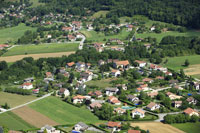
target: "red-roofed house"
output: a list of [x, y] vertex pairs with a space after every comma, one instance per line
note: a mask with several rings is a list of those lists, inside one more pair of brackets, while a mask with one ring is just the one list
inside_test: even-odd
[[125, 61], [115, 61], [114, 64], [114, 68], [120, 68], [120, 67], [124, 69], [129, 69], [129, 67], [130, 65], [128, 60], [123, 60]]
[[195, 110], [191, 108], [187, 108], [187, 109], [183, 111], [183, 113], [189, 115], [190, 116], [194, 115], [199, 116], [199, 113]]
[[141, 117], [139, 118], [144, 118], [145, 116], [145, 111], [141, 110], [143, 109], [135, 108], [137, 109], [132, 110], [132, 118], [135, 118], [136, 115], [139, 115]]
[[29, 82], [22, 84], [21, 87], [22, 89], [26, 89], [29, 90], [33, 88], [33, 84], [31, 83], [27, 83]]
[[121, 103], [118, 99], [118, 98], [114, 96], [110, 96], [108, 100], [109, 103], [116, 105], [120, 105]]
[[65, 65], [67, 66], [65, 67], [70, 68], [76, 64], [74, 62], [70, 62]]
[[81, 103], [86, 99], [86, 97], [81, 95], [78, 95], [73, 97], [73, 102], [74, 104]]
[[135, 60], [135, 62], [139, 64], [139, 67], [145, 67], [147, 63], [143, 61]]
[[121, 72], [118, 70], [114, 69], [111, 71], [111, 75], [115, 77], [116, 77], [120, 76]]
[[121, 122], [113, 122], [109, 121], [107, 124], [107, 126], [108, 128], [113, 130], [113, 132], [118, 131], [122, 130], [121, 129]]
[[73, 31], [73, 28], [71, 27], [63, 27], [62, 30], [65, 31], [69, 31], [69, 32]]

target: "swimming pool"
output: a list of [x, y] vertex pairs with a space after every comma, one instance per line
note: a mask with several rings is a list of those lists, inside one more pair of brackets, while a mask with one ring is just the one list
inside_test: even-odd
[[124, 106], [122, 106], [122, 109], [130, 110], [136, 108], [136, 107]]

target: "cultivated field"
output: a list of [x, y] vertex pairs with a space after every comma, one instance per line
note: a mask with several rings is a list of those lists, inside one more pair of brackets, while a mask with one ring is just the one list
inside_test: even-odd
[[10, 56], [4, 57], [0, 57], [0, 61], [4, 61], [3, 60], [7, 62], [14, 62], [22, 59], [26, 57], [33, 57], [35, 60], [41, 58], [56, 57], [61, 57], [65, 55], [66, 56], [70, 55], [71, 54], [76, 53], [74, 52], [60, 52], [56, 53], [50, 53], [38, 54], [34, 54], [22, 55]]
[[102, 32], [98, 33], [95, 31], [89, 31], [85, 30], [79, 31], [82, 33], [86, 36], [87, 40], [89, 40], [95, 42], [104, 42], [104, 39], [109, 40], [107, 39], [116, 38], [123, 40], [126, 39], [128, 35], [130, 32], [127, 32], [125, 29], [122, 31], [123, 32], [116, 35], [106, 36], [102, 33], [100, 33]]
[[36, 31], [35, 30], [37, 29], [35, 28], [30, 27], [26, 26], [25, 25], [25, 24], [19, 24], [18, 26], [9, 28], [0, 29], [0, 44], [3, 43], [9, 42], [8, 41], [12, 43], [16, 41], [17, 41], [17, 39], [24, 35], [24, 32], [28, 30]]
[[148, 130], [152, 133], [184, 133], [184, 132], [170, 125], [161, 123], [162, 122], [140, 122], [136, 123], [131, 123], [131, 126], [136, 127], [134, 126], [139, 126], [141, 129]]
[[200, 73], [200, 64], [196, 64], [198, 65], [192, 65], [188, 67], [190, 68], [187, 68], [184, 70], [187, 75], [199, 75]]
[[41, 113], [51, 119], [60, 124], [74, 124], [81, 121], [84, 122], [88, 123], [93, 123], [100, 122], [97, 117], [92, 114], [88, 109], [83, 108], [79, 108], [67, 103], [62, 101], [59, 99], [55, 97], [49, 97], [42, 100], [36, 102], [29, 105], [29, 107]]
[[175, 70], [186, 69], [186, 67], [182, 66], [184, 63], [186, 59], [188, 59], [190, 63], [191, 66], [194, 65], [200, 64], [200, 55], [192, 55], [188, 56], [184, 56], [176, 57], [168, 58], [168, 60], [167, 64], [163, 65], [167, 67]]
[[77, 43], [70, 43], [64, 44], [64, 43], [62, 44], [48, 44], [32, 45], [23, 45], [17, 46], [11, 49], [2, 56], [6, 57], [4, 56], [22, 55], [33, 54], [50, 53], [65, 52], [67, 52], [76, 51], [78, 48], [79, 44]]
[[0, 105], [3, 105], [7, 102], [10, 107], [14, 107], [25, 103], [33, 100], [37, 98], [34, 96], [25, 96], [14, 94], [2, 92], [0, 92]]
[[187, 133], [199, 133], [200, 131], [200, 122], [196, 122], [198, 123], [186, 123], [176, 124], [172, 124], [172, 126], [173, 126], [181, 130], [182, 130]]
[[7, 127], [11, 130], [19, 130], [23, 129], [24, 130], [33, 128], [35, 127], [29, 124], [13, 113], [11, 112], [5, 112], [7, 113], [0, 114], [0, 125], [3, 126], [3, 125]]
[[41, 128], [41, 127], [46, 125], [46, 124], [54, 126], [59, 124], [54, 121], [50, 119], [46, 116], [26, 106], [21, 108], [11, 111], [20, 117], [25, 121], [30, 124], [36, 127]]

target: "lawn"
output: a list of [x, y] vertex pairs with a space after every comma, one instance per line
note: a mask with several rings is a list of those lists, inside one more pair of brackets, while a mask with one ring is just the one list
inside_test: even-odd
[[123, 40], [126, 39], [126, 38], [130, 32], [128, 32], [124, 29], [123, 31], [122, 29], [122, 32], [116, 35], [104, 36], [106, 35], [100, 32], [100, 33], [95, 32], [97, 31], [92, 31], [82, 30], [81, 33], [82, 33], [86, 36], [87, 40], [95, 42], [105, 42], [104, 39], [109, 40], [107, 39], [116, 38]]
[[159, 43], [161, 41], [163, 37], [168, 36], [187, 36], [185, 37], [192, 36], [200, 36], [200, 32], [196, 31], [193, 31], [191, 30], [184, 33], [182, 33], [175, 31], [173, 31], [163, 32], [159, 34], [155, 33], [150, 33], [136, 34], [136, 38], [142, 38], [151, 37], [156, 38]]
[[67, 103], [62, 101], [58, 98], [54, 97], [49, 97], [31, 104], [28, 106], [35, 110], [45, 115], [56, 122], [57, 122], [61, 124], [74, 124], [81, 121], [84, 122], [89, 123], [93, 123], [100, 122], [97, 117], [92, 114], [88, 109], [83, 108], [79, 108]]
[[1, 126], [5, 126], [9, 128], [10, 130], [14, 130], [29, 129], [34, 128], [33, 126], [29, 124], [13, 113], [11, 112], [5, 112], [7, 113], [0, 114], [0, 124]]
[[106, 17], [106, 14], [110, 11], [99, 11], [95, 13], [94, 13], [92, 17], [94, 18], [98, 18], [102, 16], [105, 17]]
[[97, 86], [101, 88], [111, 87], [113, 85], [109, 83], [111, 82], [110, 81], [113, 79], [103, 79], [101, 80], [93, 80], [86, 83], [86, 85], [93, 86]]
[[196, 122], [198, 123], [189, 123], [177, 124], [173, 124], [171, 125], [187, 133], [199, 133], [200, 129], [200, 122]]
[[168, 60], [167, 64], [164, 65], [164, 66], [175, 70], [184, 69], [187, 67], [182, 66], [184, 63], [186, 59], [188, 59], [190, 63], [190, 65], [200, 64], [200, 55], [192, 55], [190, 56], [184, 56], [176, 57], [168, 58]]
[[9, 103], [7, 104], [11, 107], [15, 107], [19, 105], [23, 104], [32, 100], [36, 99], [36, 97], [34, 96], [25, 96], [14, 94], [4, 92], [0, 92], [0, 105], [4, 105], [5, 103]]
[[44, 3], [40, 3], [39, 0], [31, 0], [29, 1], [33, 3], [34, 4], [30, 7], [36, 7], [42, 5], [44, 5]]
[[79, 44], [77, 42], [76, 44], [72, 43], [64, 44], [64, 43], [62, 44], [47, 44], [31, 45], [25, 45], [17, 46], [11, 49], [2, 56], [6, 56], [21, 55], [29, 54], [33, 54], [48, 53], [64, 52], [68, 52], [75, 51], [78, 49]]
[[35, 30], [37, 29], [35, 28], [29, 27], [24, 24], [19, 24], [18, 26], [9, 28], [0, 29], [0, 43], [5, 43], [9, 41], [9, 42], [14, 43], [19, 38], [23, 35], [24, 35], [24, 32], [28, 30], [36, 31]]

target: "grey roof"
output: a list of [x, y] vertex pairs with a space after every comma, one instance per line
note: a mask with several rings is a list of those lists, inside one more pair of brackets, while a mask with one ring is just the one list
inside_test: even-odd
[[133, 99], [137, 97], [133, 95], [128, 94], [130, 95], [127, 95], [127, 99]]
[[109, 87], [104, 90], [109, 91], [117, 91], [119, 89], [115, 87], [116, 88], [111, 88]]
[[82, 127], [81, 131], [82, 130], [86, 130], [89, 126], [82, 122], [80, 122], [75, 125], [76, 126], [78, 125]]
[[0, 125], [0, 133], [3, 133], [3, 129]]

